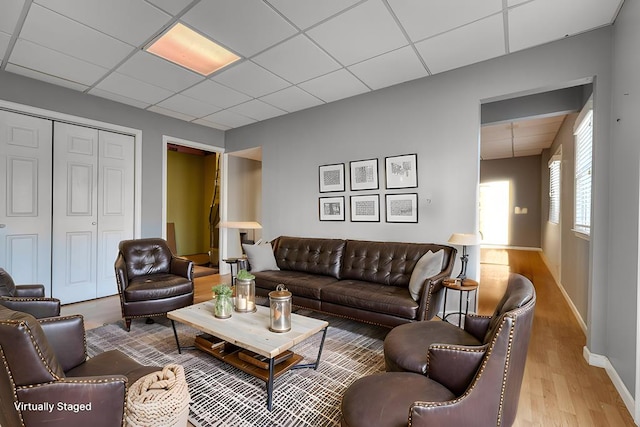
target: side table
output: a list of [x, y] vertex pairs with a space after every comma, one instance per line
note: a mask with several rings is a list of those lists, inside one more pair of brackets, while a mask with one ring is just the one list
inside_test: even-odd
[[[234, 286], [235, 284], [237, 273], [242, 269], [246, 269], [246, 262], [247, 262], [246, 258], [228, 258], [223, 260], [224, 262], [230, 265], [231, 273], [231, 285]], [[234, 266], [236, 267], [234, 273]]]
[[[469, 309], [470, 292], [474, 291], [475, 303], [477, 302], [477, 291], [479, 284], [476, 280], [466, 278], [461, 280], [457, 278], [448, 278], [443, 280], [444, 291], [443, 320], [445, 322], [448, 316], [455, 315], [459, 316], [458, 327], [461, 327], [462, 323], [462, 315], [467, 316]], [[446, 308], [447, 294], [449, 290], [460, 292], [460, 297], [459, 310], [458, 312], [446, 314]], [[465, 312], [462, 311], [463, 295], [466, 291], [466, 308]]]

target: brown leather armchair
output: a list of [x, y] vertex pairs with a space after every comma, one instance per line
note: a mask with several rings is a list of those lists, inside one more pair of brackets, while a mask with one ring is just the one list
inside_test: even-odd
[[148, 373], [159, 371], [158, 367], [142, 366], [117, 350], [110, 350], [87, 360], [83, 319], [80, 315], [57, 317], [37, 320], [29, 314], [0, 307], [0, 352], [4, 368], [0, 370], [0, 426], [32, 426], [71, 427], [75, 426], [114, 427], [123, 425], [127, 386]]
[[119, 253], [115, 262], [115, 270], [123, 315], [126, 331], [130, 330], [131, 321], [133, 318], [161, 316], [170, 311], [193, 304], [194, 291], [193, 280], [193, 263], [186, 259], [174, 256], [170, 250], [165, 240], [158, 238], [146, 238], [148, 239], [126, 240], [119, 243]]
[[[416, 329], [398, 335], [414, 341], [404, 343], [406, 352], [418, 351], [425, 360], [426, 367], [416, 363], [419, 359], [394, 361], [400, 372], [387, 372], [364, 377], [354, 382], [345, 392], [341, 406], [343, 427], [374, 426], [379, 427], [453, 425], [511, 426], [515, 420], [533, 319], [536, 298], [533, 284], [523, 276], [511, 274], [506, 292], [493, 316], [469, 316], [465, 323], [465, 331], [445, 322], [435, 321], [420, 322], [424, 336], [430, 335], [432, 324], [445, 325], [435, 327], [435, 337], [426, 348], [421, 348], [429, 339], [416, 343]], [[463, 336], [453, 329], [472, 335], [458, 344], [454, 338]], [[413, 325], [407, 324], [394, 328], [385, 339], [385, 353], [388, 349], [387, 340], [395, 330]], [[473, 339], [479, 343], [468, 345], [467, 340]]]
[[0, 267], [0, 304], [13, 310], [25, 312], [30, 314], [37, 318], [57, 316], [60, 314], [60, 301], [55, 298], [46, 298], [43, 284], [34, 284], [16, 285], [8, 272]]

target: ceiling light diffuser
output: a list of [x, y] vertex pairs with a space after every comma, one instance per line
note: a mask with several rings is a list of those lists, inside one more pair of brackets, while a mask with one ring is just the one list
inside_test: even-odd
[[200, 74], [206, 76], [240, 59], [240, 57], [184, 25], [180, 23], [176, 23], [173, 27], [166, 32], [146, 48], [148, 52]]

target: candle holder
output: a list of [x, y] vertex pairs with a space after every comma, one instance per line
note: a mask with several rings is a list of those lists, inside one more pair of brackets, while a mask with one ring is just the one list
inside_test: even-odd
[[238, 274], [236, 278], [236, 294], [234, 308], [235, 311], [240, 313], [255, 312], [257, 309], [255, 301], [255, 277], [243, 269]]
[[283, 332], [287, 332], [291, 330], [291, 315], [292, 293], [287, 290], [283, 284], [279, 284], [276, 288], [276, 290], [269, 293], [270, 307], [270, 331], [282, 333]]

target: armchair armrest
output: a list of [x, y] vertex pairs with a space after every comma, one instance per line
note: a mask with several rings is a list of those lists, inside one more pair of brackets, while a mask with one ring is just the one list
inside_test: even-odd
[[464, 330], [473, 336], [480, 341], [484, 343], [484, 338], [489, 326], [491, 318], [490, 316], [483, 316], [469, 313], [465, 318], [464, 326]]
[[427, 371], [430, 378], [446, 387], [458, 397], [463, 394], [473, 379], [487, 350], [488, 345], [478, 346], [444, 345], [446, 344], [434, 344], [429, 347], [427, 358]]
[[193, 270], [193, 262], [185, 258], [177, 257], [173, 256], [171, 260], [170, 271], [173, 274], [179, 275], [188, 279], [189, 280], [193, 280], [192, 274]]
[[41, 318], [59, 316], [60, 312], [60, 300], [53, 298], [43, 298], [13, 297], [0, 297], [0, 304], [12, 310], [24, 312], [31, 314], [36, 318]]
[[106, 376], [63, 378], [59, 381], [17, 389], [17, 397], [19, 402], [30, 403], [37, 403], [48, 402], [54, 405], [52, 411], [22, 411], [22, 415], [25, 425], [45, 425], [55, 427], [79, 425], [95, 427], [123, 426], [127, 378], [120, 375]]
[[119, 253], [115, 262], [114, 265], [116, 280], [119, 292], [121, 296], [128, 285], [128, 276], [127, 272], [126, 263], [122, 253]]
[[82, 315], [71, 315], [73, 316], [58, 317], [39, 319], [39, 322], [46, 336], [50, 346], [52, 347], [59, 362], [64, 372], [65, 372], [85, 362], [87, 357], [86, 348], [85, 333], [83, 319]]
[[434, 309], [432, 308], [437, 302], [435, 296], [443, 287], [442, 282], [445, 278], [449, 277], [449, 273], [446, 271], [442, 271], [436, 275], [426, 279], [421, 292], [419, 302], [419, 307], [417, 316], [417, 320], [429, 320], [429, 313]]
[[12, 296], [19, 297], [45, 297], [44, 285], [40, 284], [26, 284], [24, 285], [17, 285], [15, 288], [14, 295]]

